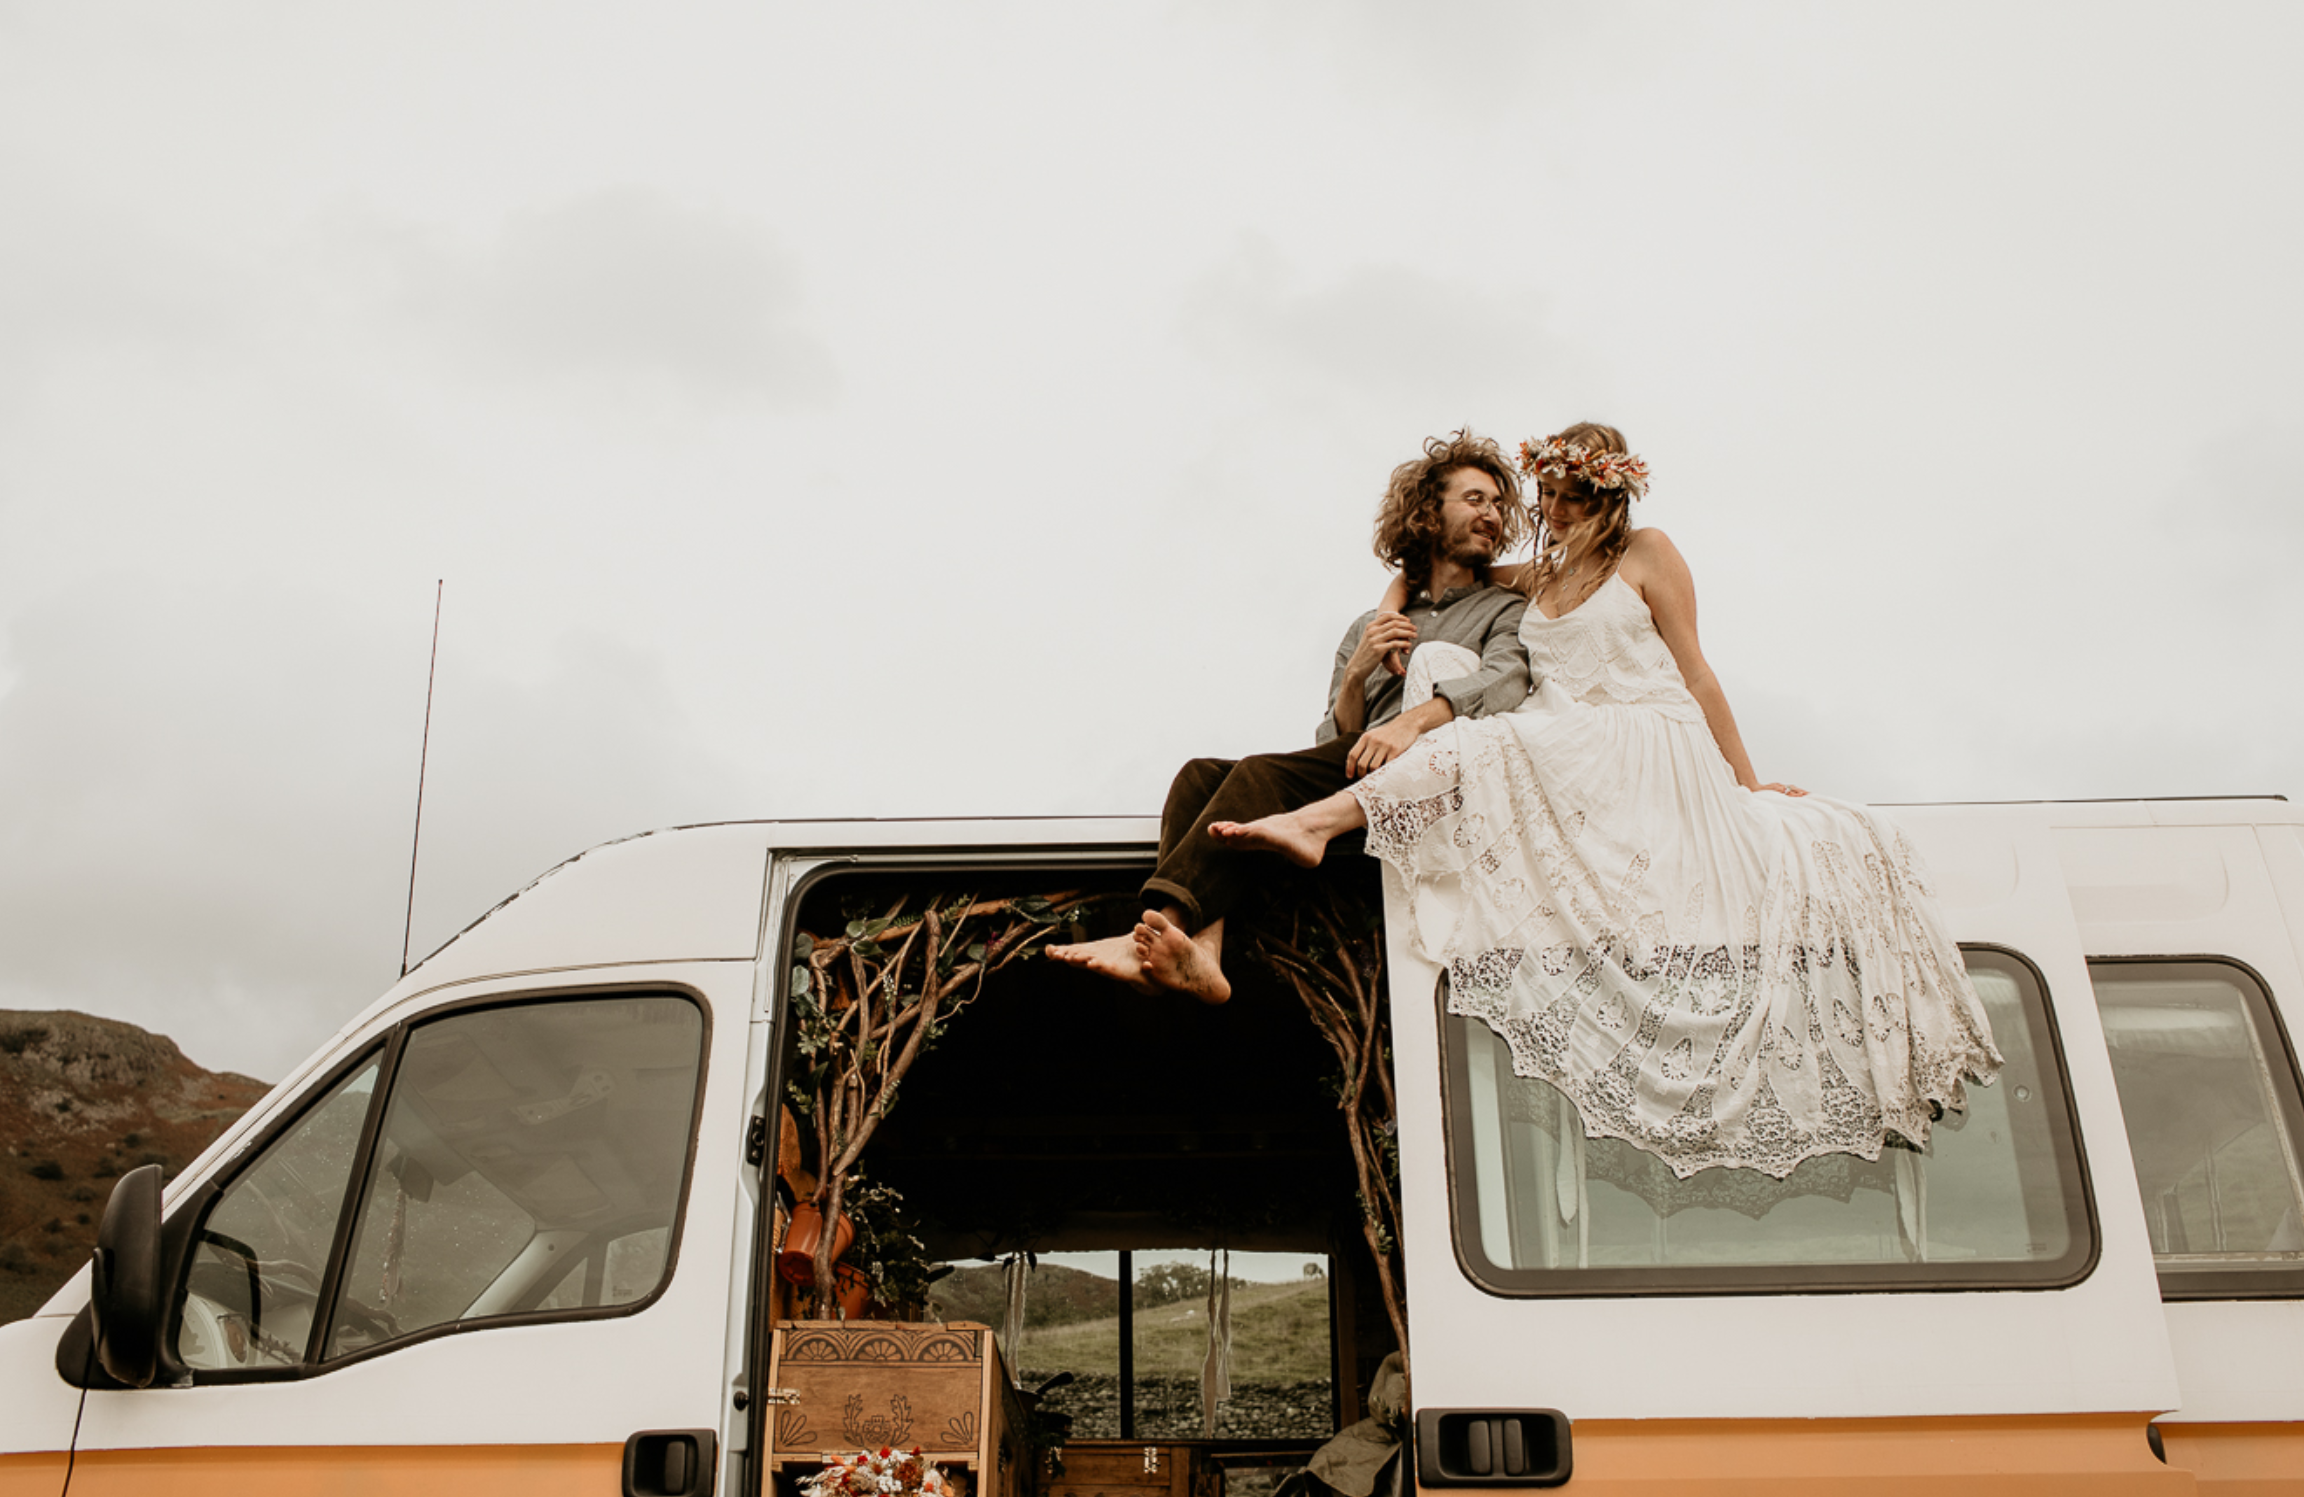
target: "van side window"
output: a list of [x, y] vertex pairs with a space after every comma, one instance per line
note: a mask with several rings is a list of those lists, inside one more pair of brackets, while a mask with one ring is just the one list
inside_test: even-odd
[[2225, 962], [2152, 960], [2100, 960], [2089, 964], [2128, 1133], [2164, 1299], [2304, 1296], [2304, 1173], [2299, 1169], [2298, 1140], [2304, 1129], [2296, 1066], [2266, 992], [2251, 973]]
[[1781, 1182], [1755, 1170], [1715, 1168], [1679, 1180], [1660, 1160], [1619, 1141], [1586, 1137], [1573, 1104], [1546, 1083], [1513, 1075], [1509, 1050], [1481, 1021], [1442, 1014], [1455, 1223], [1459, 1257], [1474, 1282], [1498, 1294], [1559, 1295], [2050, 1287], [2084, 1278], [2096, 1259], [2093, 1219], [2050, 1011], [2035, 969], [2009, 953], [1969, 948], [1964, 954], [2007, 1065], [1992, 1085], [1967, 1087], [1967, 1108], [1936, 1123], [1925, 1151], [1891, 1144], [1875, 1162], [1840, 1154], [1811, 1159]]
[[332, 1361], [436, 1327], [496, 1315], [609, 1307], [645, 1301], [663, 1282], [685, 1179], [702, 1059], [702, 1014], [694, 1003], [671, 995], [522, 1004], [450, 1015], [412, 1029], [396, 1068], [322, 1359]]
[[197, 1371], [288, 1367], [305, 1359], [330, 1252], [379, 1070], [379, 1054], [372, 1053], [241, 1173], [222, 1194], [196, 1235], [176, 1319], [175, 1348], [179, 1361]]

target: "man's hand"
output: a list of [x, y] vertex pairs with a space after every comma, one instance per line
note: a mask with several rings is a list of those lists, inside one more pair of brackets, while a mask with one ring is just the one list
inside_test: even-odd
[[1388, 661], [1397, 653], [1404, 662], [1406, 653], [1414, 647], [1417, 636], [1416, 626], [1405, 614], [1396, 612], [1379, 612], [1366, 627], [1347, 667], [1348, 679], [1364, 682], [1381, 661]]

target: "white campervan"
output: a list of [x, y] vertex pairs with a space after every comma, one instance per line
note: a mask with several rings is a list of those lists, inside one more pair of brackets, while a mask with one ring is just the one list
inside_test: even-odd
[[[2304, 813], [2261, 800], [1905, 807], [1893, 813], [1925, 853], [2009, 1064], [1921, 1153], [1816, 1161], [1785, 1182], [1720, 1170], [1679, 1182], [1635, 1153], [1589, 1141], [1553, 1092], [1518, 1078], [1485, 1027], [1448, 1015], [1438, 975], [1395, 940], [1387, 955], [1414, 1439], [1399, 1484], [1632, 1493], [2152, 1493], [2304, 1491], [2304, 1102], [2290, 1027], [2304, 1001]], [[659, 832], [596, 848], [537, 880], [421, 963], [165, 1187], [141, 1171], [114, 1195], [97, 1264], [0, 1337], [0, 1497], [131, 1492], [785, 1493], [839, 1437], [791, 1411], [809, 1356], [854, 1369], [910, 1358], [984, 1379], [986, 1411], [919, 1436], [987, 1496], [1042, 1489], [1206, 1497], [1312, 1442], [1138, 1439], [1108, 1482], [1083, 1441], [1067, 1486], [998, 1415], [1008, 1376], [976, 1326], [813, 1340], [779, 1319], [777, 1162], [792, 1046], [794, 941], [908, 891], [1127, 893], [1149, 864], [1155, 826], [1132, 820], [721, 824]], [[1353, 1174], [1327, 1080], [1334, 1060], [1297, 1007], [1249, 974], [1223, 1008], [1155, 1003], [1048, 962], [1019, 962], [990, 983], [910, 1079], [871, 1157], [930, 1216], [939, 1253], [1228, 1246], [1327, 1254], [1334, 1398], [1319, 1434], [1354, 1418], [1391, 1331], [1351, 1240]]]

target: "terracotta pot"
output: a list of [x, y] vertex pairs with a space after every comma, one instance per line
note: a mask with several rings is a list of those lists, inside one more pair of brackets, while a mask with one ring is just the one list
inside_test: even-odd
[[[813, 1284], [815, 1254], [821, 1232], [820, 1215], [814, 1203], [802, 1203], [795, 1208], [777, 1261], [778, 1273], [787, 1281], [802, 1285]], [[831, 1258], [836, 1262], [847, 1250], [854, 1238], [854, 1224], [844, 1211], [836, 1217]]]
[[872, 1284], [868, 1276], [852, 1266], [841, 1264], [835, 1268], [835, 1295], [842, 1320], [855, 1320], [863, 1318], [870, 1302]]

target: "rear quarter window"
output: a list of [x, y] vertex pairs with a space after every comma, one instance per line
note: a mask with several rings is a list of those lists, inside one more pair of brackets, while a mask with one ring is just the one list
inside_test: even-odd
[[2094, 961], [2090, 966], [2164, 1299], [2304, 1297], [2304, 1176], [2297, 1147], [2304, 1125], [2295, 1060], [2268, 993], [2255, 974], [2232, 963], [2211, 960], [2119, 959]]
[[1680, 1180], [1658, 1159], [1617, 1140], [1586, 1139], [1572, 1103], [1551, 1085], [1512, 1075], [1509, 1050], [1480, 1020], [1441, 1012], [1454, 1227], [1460, 1261], [1472, 1280], [1498, 1295], [1704, 1294], [2061, 1287], [2085, 1277], [2097, 1256], [2092, 1206], [2052, 1014], [2037, 970], [2012, 952], [1968, 947], [1967, 962], [2007, 1064], [1992, 1085], [1968, 1087], [1968, 1107], [1938, 1122], [1925, 1150], [1890, 1146], [1876, 1162], [1841, 1154], [1810, 1160], [1781, 1182], [1754, 1170], [1711, 1169]]

